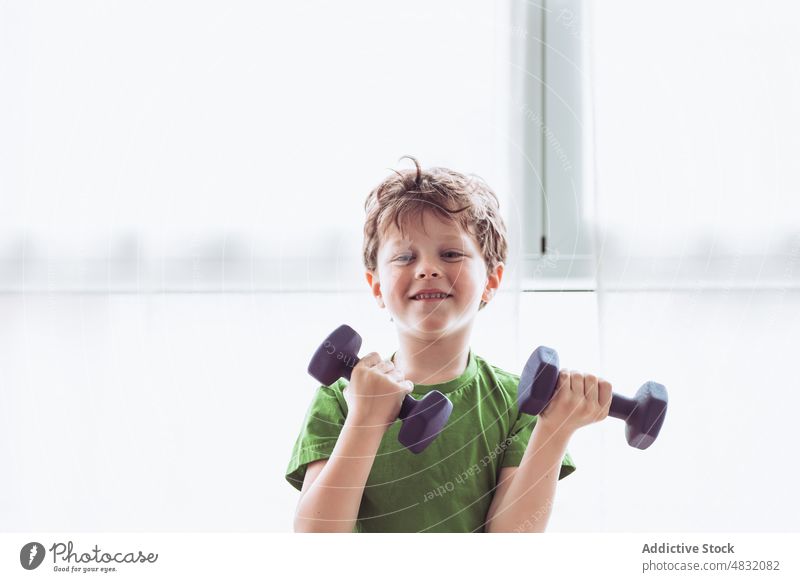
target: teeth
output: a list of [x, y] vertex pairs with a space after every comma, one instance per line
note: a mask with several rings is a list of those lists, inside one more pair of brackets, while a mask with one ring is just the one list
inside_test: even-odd
[[435, 293], [437, 294], [420, 294], [416, 296], [415, 295], [415, 299], [419, 299], [440, 298], [447, 298], [448, 294], [439, 293]]

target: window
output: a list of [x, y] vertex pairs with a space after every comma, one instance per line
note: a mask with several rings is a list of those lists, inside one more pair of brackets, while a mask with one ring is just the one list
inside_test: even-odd
[[755, 10], [752, 2], [650, 2], [645, 5], [631, 0], [592, 4], [592, 24], [597, 148], [597, 225], [601, 251], [601, 279], [606, 288], [638, 288], [796, 286], [800, 256], [800, 178], [794, 168], [800, 137], [800, 89], [795, 55], [800, 51], [800, 38], [796, 33], [797, 6], [790, 2], [771, 3], [769, 10]]
[[[576, 263], [568, 255], [585, 256], [587, 239], [577, 218], [583, 195], [579, 118], [579, 2], [412, 1], [383, 3], [361, 1], [203, 5], [167, 2], [149, 8], [128, 4], [48, 2], [3, 6], [7, 50], [0, 52], [4, 90], [0, 92], [0, 286], [6, 289], [185, 290], [329, 290], [362, 288], [361, 243], [365, 195], [408, 153], [426, 166], [443, 165], [482, 176], [497, 192], [512, 234], [511, 251], [539, 281], [554, 275], [561, 283]], [[539, 252], [543, 235], [559, 271]]]

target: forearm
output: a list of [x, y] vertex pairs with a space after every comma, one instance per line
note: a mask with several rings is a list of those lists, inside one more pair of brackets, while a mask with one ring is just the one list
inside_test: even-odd
[[308, 491], [304, 492], [299, 502], [294, 522], [295, 532], [352, 532], [357, 518], [365, 484], [369, 475], [384, 432], [383, 428], [361, 426], [348, 418], [345, 423], [330, 457]]
[[496, 507], [492, 507], [487, 532], [544, 532], [550, 517], [562, 460], [570, 436], [555, 430], [551, 430], [541, 422], [536, 424], [523, 457], [510, 485]]

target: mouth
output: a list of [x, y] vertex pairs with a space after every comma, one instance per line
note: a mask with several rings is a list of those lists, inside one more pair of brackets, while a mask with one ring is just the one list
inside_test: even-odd
[[423, 293], [411, 297], [410, 299], [414, 301], [428, 302], [433, 301], [442, 301], [448, 298], [452, 297], [452, 295], [444, 293]]

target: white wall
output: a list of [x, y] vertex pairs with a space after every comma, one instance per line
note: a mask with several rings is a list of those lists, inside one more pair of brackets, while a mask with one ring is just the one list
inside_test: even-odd
[[[353, 325], [365, 339], [364, 349], [388, 355], [396, 348], [393, 326], [365, 291], [361, 293], [315, 294], [0, 295], [0, 462], [7, 476], [0, 483], [0, 530], [14, 531], [290, 531], [297, 493], [282, 476], [316, 383], [305, 372], [309, 356], [327, 333], [343, 321]], [[559, 484], [550, 531], [793, 531], [799, 522], [800, 508], [793, 500], [800, 478], [794, 459], [795, 412], [800, 406], [799, 387], [791, 372], [800, 321], [800, 293], [618, 293], [598, 299], [594, 293], [524, 293], [517, 310], [513, 294], [505, 293], [479, 315], [472, 343], [475, 351], [504, 369], [519, 371], [532, 349], [541, 343], [559, 349], [562, 367], [595, 373], [610, 380], [617, 391], [629, 396], [646, 380], [662, 381], [669, 389], [670, 407], [660, 438], [645, 452], [626, 445], [621, 421], [613, 419], [579, 430], [568, 445], [579, 470]]]

